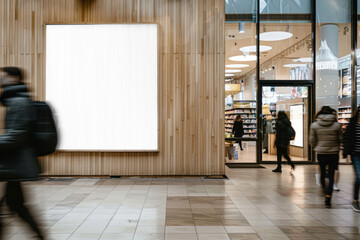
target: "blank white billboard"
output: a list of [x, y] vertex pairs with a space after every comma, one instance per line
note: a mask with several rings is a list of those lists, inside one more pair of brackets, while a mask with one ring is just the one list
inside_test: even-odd
[[53, 108], [57, 121], [60, 137], [59, 150], [98, 151], [158, 151], [158, 55], [157, 24], [98, 24], [96, 25], [46, 25], [46, 99]]

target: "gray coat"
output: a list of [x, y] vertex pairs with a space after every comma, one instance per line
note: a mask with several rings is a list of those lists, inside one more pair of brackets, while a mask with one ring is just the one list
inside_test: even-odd
[[318, 154], [338, 154], [340, 150], [340, 144], [342, 140], [341, 127], [339, 123], [337, 122], [337, 118], [335, 114], [320, 114], [317, 119], [317, 121], [311, 124], [310, 131], [310, 135], [309, 139], [311, 145]]

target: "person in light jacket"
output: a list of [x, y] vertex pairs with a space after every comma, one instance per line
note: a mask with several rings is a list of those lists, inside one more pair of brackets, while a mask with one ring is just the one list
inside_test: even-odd
[[[328, 106], [323, 106], [319, 113], [316, 116], [316, 122], [312, 123], [310, 127], [310, 133], [309, 140], [311, 145], [316, 153], [320, 168], [320, 174], [321, 184], [324, 190], [325, 194], [325, 206], [329, 208], [331, 205], [331, 198], [333, 189], [334, 179], [334, 175], [335, 171], [339, 158], [340, 144], [342, 140], [341, 127], [337, 120], [336, 111]], [[326, 187], [325, 180], [326, 175], [330, 181]], [[327, 175], [326, 172], [326, 167], [328, 167]]]

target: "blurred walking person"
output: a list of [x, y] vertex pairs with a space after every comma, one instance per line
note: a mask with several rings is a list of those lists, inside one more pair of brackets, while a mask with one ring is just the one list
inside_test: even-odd
[[349, 124], [344, 135], [344, 145], [343, 158], [348, 157], [348, 155], [351, 155], [352, 164], [353, 164], [355, 172], [355, 177], [353, 199], [352, 207], [355, 212], [360, 212], [359, 201], [360, 176], [360, 113], [359, 115], [360, 108], [358, 107], [357, 111], [354, 117], [351, 119]]
[[278, 114], [276, 122], [276, 133], [275, 146], [273, 146], [277, 148], [277, 168], [271, 171], [276, 172], [282, 172], [282, 165], [281, 167], [282, 155], [287, 160], [290, 165], [292, 170], [294, 170], [295, 166], [291, 160], [288, 154], [288, 150], [290, 142], [289, 132], [289, 128], [291, 128], [291, 123], [286, 114], [284, 111], [279, 111]]
[[[232, 132], [236, 138], [241, 138], [244, 134], [243, 122], [240, 115], [236, 115], [233, 127]], [[240, 140], [235, 141], [239, 144], [241, 151], [243, 151], [242, 145], [242, 141]]]
[[[325, 205], [327, 208], [331, 207], [331, 199], [333, 190], [334, 180], [334, 175], [338, 164], [339, 158], [340, 144], [342, 140], [341, 130], [341, 126], [337, 121], [337, 116], [336, 111], [328, 106], [323, 106], [316, 116], [316, 122], [312, 123], [310, 127], [310, 135], [309, 137], [310, 143], [316, 153], [320, 168], [320, 181], [324, 191], [325, 195]], [[326, 176], [329, 180], [326, 186], [325, 180]]]
[[[3, 90], [0, 100], [7, 109], [5, 125], [5, 133], [0, 136], [0, 180], [7, 181], [5, 193], [5, 200], [10, 209], [29, 225], [36, 234], [37, 239], [45, 239], [34, 218], [24, 204], [26, 201], [22, 188], [21, 181], [35, 180], [40, 172], [40, 169], [34, 148], [32, 145], [32, 129], [36, 116], [26, 87], [22, 81], [23, 75], [21, 70], [16, 67], [5, 67], [0, 69], [0, 86]], [[0, 239], [3, 239], [3, 225], [0, 220]]]

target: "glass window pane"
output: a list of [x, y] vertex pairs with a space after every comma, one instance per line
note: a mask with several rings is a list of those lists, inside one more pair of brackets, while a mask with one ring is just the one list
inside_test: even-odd
[[312, 71], [313, 67], [312, 52], [312, 42], [311, 23], [305, 22], [283, 22], [261, 21], [260, 26], [260, 80], [312, 80]]
[[260, 9], [261, 13], [260, 18], [260, 80], [312, 80], [313, 62], [312, 34], [311, 15], [311, 0], [305, 0], [300, 1], [296, 0], [273, 0], [265, 1], [260, 1]]
[[249, 14], [256, 13], [256, 0], [248, 0], [244, 1], [236, 0], [225, 0], [225, 13], [228, 14]]
[[[256, 37], [256, 23], [244, 22], [236, 22], [226, 23], [225, 30], [226, 47], [225, 88], [225, 110], [225, 128], [227, 156], [227, 162], [245, 162], [256, 163], [256, 142], [257, 134], [256, 95], [257, 91], [256, 86]], [[239, 125], [235, 119], [238, 115], [241, 120], [241, 124], [243, 131], [237, 132], [235, 125]], [[231, 153], [235, 149], [235, 155], [233, 159]], [[229, 137], [236, 137], [236, 139], [230, 140]], [[242, 54], [244, 50], [248, 53], [246, 55]], [[231, 135], [232, 133], [235, 128], [235, 134]]]
[[297, 0], [260, 0], [260, 13], [263, 14], [289, 14], [296, 13], [294, 14], [307, 13], [311, 13], [311, 1]]
[[308, 161], [309, 157], [308, 140], [309, 114], [308, 109], [309, 104], [308, 95], [308, 87], [297, 86], [299, 87], [263, 87], [262, 104], [263, 102], [262, 113], [263, 118], [261, 122], [261, 126], [263, 134], [262, 140], [263, 152], [263, 161], [276, 161], [277, 157], [276, 152], [276, 148], [274, 148], [274, 144], [276, 135], [276, 123], [277, 113], [280, 111], [284, 111], [288, 117], [296, 133], [294, 141], [290, 141], [289, 155], [292, 161]]

